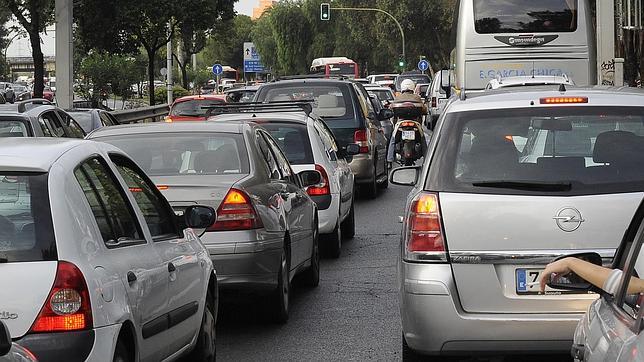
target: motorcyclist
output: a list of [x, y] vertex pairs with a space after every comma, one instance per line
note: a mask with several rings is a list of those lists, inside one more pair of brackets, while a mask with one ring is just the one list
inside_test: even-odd
[[[416, 103], [422, 106], [422, 113], [427, 115], [427, 108], [422, 99], [419, 95], [414, 94], [414, 92], [416, 85], [414, 81], [410, 79], [406, 79], [401, 82], [401, 92], [394, 99], [393, 103], [398, 103], [409, 102]], [[395, 136], [398, 129], [398, 123], [396, 123], [390, 142], [387, 155], [387, 160], [390, 164], [395, 161]], [[426, 146], [424, 134], [424, 131], [421, 130], [422, 144]], [[417, 121], [422, 125], [422, 119]]]

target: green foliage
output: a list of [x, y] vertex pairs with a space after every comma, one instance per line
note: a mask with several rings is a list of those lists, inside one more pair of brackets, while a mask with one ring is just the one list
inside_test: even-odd
[[[154, 94], [155, 102], [158, 104], [162, 104], [166, 103], [167, 99], [167, 88], [156, 88]], [[189, 91], [182, 87], [174, 84], [173, 89], [173, 100], [177, 100], [175, 99], [189, 95], [191, 95]]]
[[304, 73], [308, 72], [310, 62], [306, 61], [311, 40], [311, 26], [306, 17], [303, 8], [302, 3], [298, 1], [283, 0], [273, 6], [270, 12], [270, 23], [275, 41], [277, 57], [277, 62], [274, 68], [281, 74], [288, 72], [297, 73]]
[[82, 81], [75, 90], [82, 96], [96, 104], [100, 103], [107, 99], [111, 92], [125, 99], [131, 98], [132, 94], [131, 85], [137, 82], [141, 77], [145, 70], [134, 58], [103, 53], [93, 52], [82, 60], [79, 71]]
[[190, 82], [194, 83], [196, 89], [203, 87], [209, 80], [213, 79], [213, 75], [212, 72], [205, 69], [200, 69], [196, 70], [188, 70], [188, 78]]
[[256, 21], [253, 29], [250, 35], [259, 54], [261, 54], [262, 62], [265, 66], [269, 66], [275, 68], [277, 63], [276, 44], [275, 39], [273, 36], [273, 31], [270, 22], [270, 15], [267, 12]]
[[232, 19], [224, 22], [219, 25], [208, 40], [202, 55], [204, 66], [210, 66], [218, 62], [223, 65], [227, 65], [240, 70], [243, 68], [243, 43], [251, 40], [251, 33], [254, 25], [250, 17], [243, 15], [237, 15]]

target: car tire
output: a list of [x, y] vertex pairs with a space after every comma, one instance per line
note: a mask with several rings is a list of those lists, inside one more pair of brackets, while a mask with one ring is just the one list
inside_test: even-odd
[[404, 333], [402, 336], [402, 359], [403, 361], [412, 362], [419, 361], [423, 360], [419, 355], [408, 346], [404, 336]]
[[284, 247], [280, 260], [280, 266], [278, 274], [278, 285], [272, 296], [272, 318], [275, 323], [283, 324], [288, 321], [289, 314], [290, 280], [289, 273], [290, 275], [290, 259], [286, 249]]
[[197, 343], [194, 349], [186, 359], [186, 361], [213, 362], [216, 360], [216, 349], [215, 336], [216, 324], [214, 306], [217, 302], [212, 295], [210, 288], [208, 288], [206, 300], [199, 333], [197, 339]]
[[375, 166], [374, 167], [373, 178], [369, 183], [362, 186], [364, 196], [368, 198], [369, 199], [375, 199], [377, 196], [378, 192], [377, 177], [376, 173]]
[[131, 355], [128, 349], [127, 344], [123, 340], [119, 338], [116, 345], [114, 354], [113, 358], [113, 362], [131, 362], [131, 358], [130, 357]]
[[342, 241], [342, 229], [339, 216], [338, 220], [334, 229], [332, 233], [326, 234], [324, 238], [325, 254], [329, 257], [336, 259], [340, 257], [341, 253]]
[[388, 166], [386, 162], [384, 166], [385, 170], [385, 175], [388, 177], [385, 177], [384, 181], [383, 181], [377, 186], [381, 189], [387, 189], [389, 185], [388, 168]]
[[352, 199], [349, 213], [344, 221], [343, 221], [341, 226], [342, 230], [342, 234], [343, 238], [348, 239], [352, 239], [355, 235], [355, 217], [354, 200]]
[[319, 238], [318, 223], [315, 219], [315, 227], [313, 237], [313, 243], [311, 259], [311, 266], [307, 270], [303, 276], [303, 280], [306, 285], [312, 288], [316, 288], [319, 284], [320, 276], [320, 263], [319, 242]]

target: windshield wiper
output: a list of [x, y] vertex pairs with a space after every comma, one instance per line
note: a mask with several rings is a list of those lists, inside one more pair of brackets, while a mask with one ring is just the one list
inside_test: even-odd
[[568, 182], [536, 182], [514, 181], [504, 181], [494, 181], [474, 182], [472, 185], [476, 187], [503, 188], [530, 191], [570, 191], [572, 187], [572, 183]]

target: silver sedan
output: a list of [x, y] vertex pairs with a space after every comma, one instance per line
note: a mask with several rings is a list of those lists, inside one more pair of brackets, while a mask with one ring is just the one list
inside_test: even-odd
[[92, 133], [89, 138], [110, 143], [127, 152], [148, 174], [179, 214], [187, 207], [197, 203], [217, 208], [218, 221], [209, 227], [201, 239], [209, 251], [216, 268], [221, 289], [240, 289], [271, 294], [271, 310], [277, 322], [284, 322], [288, 319], [290, 282], [297, 273], [305, 273], [306, 283], [315, 287], [319, 282], [318, 221], [316, 205], [302, 188], [320, 183], [320, 174], [316, 171], [305, 171], [295, 174], [283, 153], [268, 132], [252, 122], [211, 123], [195, 122], [147, 124], [103, 128]]

